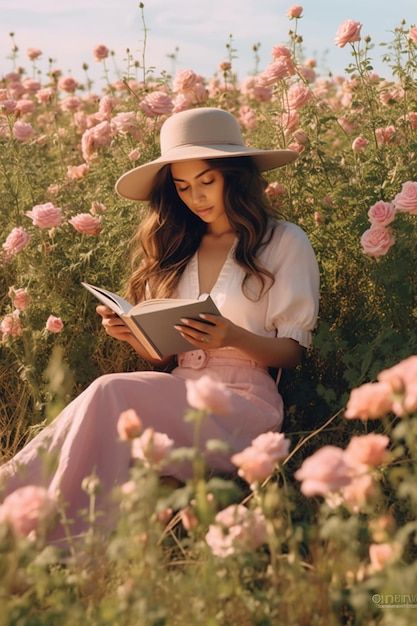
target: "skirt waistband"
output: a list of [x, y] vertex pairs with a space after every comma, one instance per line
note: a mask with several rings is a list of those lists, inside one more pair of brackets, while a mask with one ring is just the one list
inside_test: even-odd
[[181, 353], [178, 354], [178, 365], [181, 367], [188, 367], [194, 369], [201, 369], [209, 365], [236, 365], [242, 367], [247, 367], [256, 368], [267, 372], [267, 368], [238, 350], [230, 348], [223, 348], [215, 350], [206, 350], [198, 349]]

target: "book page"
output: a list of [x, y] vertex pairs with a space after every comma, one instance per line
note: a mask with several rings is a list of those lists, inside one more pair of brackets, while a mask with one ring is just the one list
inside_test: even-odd
[[104, 304], [116, 313], [119, 314], [123, 313], [128, 314], [131, 308], [131, 304], [124, 299], [124, 298], [102, 288], [97, 287], [84, 282], [82, 282], [82, 285]]
[[191, 304], [193, 304], [197, 301], [193, 299], [175, 299], [169, 298], [167, 299], [156, 299], [146, 300], [132, 307], [129, 312], [130, 316], [138, 314], [143, 312], [150, 313], [148, 312], [163, 310], [176, 307]]

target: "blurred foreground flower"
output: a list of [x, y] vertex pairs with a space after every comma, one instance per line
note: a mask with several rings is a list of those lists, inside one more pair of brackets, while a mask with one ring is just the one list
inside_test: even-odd
[[231, 410], [230, 399], [231, 395], [224, 384], [213, 380], [210, 376], [204, 375], [200, 379], [194, 380], [186, 380], [187, 401], [190, 406], [198, 410], [209, 411], [216, 414], [223, 415], [228, 415]]
[[132, 439], [140, 435], [142, 431], [143, 427], [142, 423], [139, 417], [134, 409], [129, 409], [122, 412], [118, 418], [117, 427], [117, 431], [120, 439], [125, 441]]
[[48, 494], [46, 488], [30, 485], [18, 489], [5, 498], [4, 502], [0, 507], [0, 521], [8, 523], [17, 536], [27, 536], [34, 531], [36, 532], [55, 512], [55, 502]]
[[216, 515], [214, 524], [211, 524], [205, 538], [214, 555], [223, 558], [236, 553], [253, 551], [265, 542], [267, 538], [266, 523], [263, 514], [258, 510], [251, 511], [244, 506], [240, 505], [232, 505], [221, 511]]
[[158, 466], [167, 458], [173, 447], [174, 441], [165, 434], [163, 433], [155, 432], [153, 428], [147, 428], [140, 437], [134, 439], [132, 445], [132, 454], [133, 458], [137, 458], [142, 460], [146, 466]]
[[251, 446], [232, 456], [231, 460], [239, 469], [238, 474], [247, 481], [250, 485], [262, 481], [272, 474], [278, 461], [286, 457], [288, 453], [290, 442], [286, 439], [282, 433], [267, 432], [260, 435], [252, 441]]
[[22, 329], [19, 317], [20, 313], [19, 309], [12, 312], [14, 313], [6, 315], [3, 319], [0, 324], [0, 331], [2, 335], [2, 339], [6, 339], [9, 337], [16, 337], [22, 335]]

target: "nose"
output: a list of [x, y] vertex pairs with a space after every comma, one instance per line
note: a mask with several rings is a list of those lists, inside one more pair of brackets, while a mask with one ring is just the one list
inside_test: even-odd
[[192, 200], [193, 204], [196, 205], [200, 204], [201, 200], [204, 199], [205, 195], [203, 189], [199, 188], [201, 187], [195, 187], [197, 188], [192, 188], [191, 192]]

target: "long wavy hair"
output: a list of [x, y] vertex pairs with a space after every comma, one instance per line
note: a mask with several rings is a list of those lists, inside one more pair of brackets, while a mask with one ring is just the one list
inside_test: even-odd
[[[207, 224], [194, 214], [178, 196], [171, 174], [170, 166], [166, 165], [158, 172], [146, 215], [131, 241], [131, 261], [132, 273], [127, 283], [126, 295], [131, 302], [136, 303], [146, 298], [165, 298], [173, 295], [184, 269], [199, 247], [202, 239], [207, 230]], [[224, 203], [226, 214], [232, 227], [236, 231], [238, 240], [235, 252], [235, 260], [243, 269], [245, 273], [241, 289], [249, 298], [256, 301], [270, 288], [274, 281], [273, 275], [258, 262], [257, 254], [270, 240], [274, 231], [273, 214], [265, 192], [266, 183], [251, 157], [227, 157], [205, 161], [208, 166], [221, 172], [224, 178]], [[258, 295], [253, 297], [254, 289], [248, 289], [248, 281], [252, 276], [259, 281]]]

